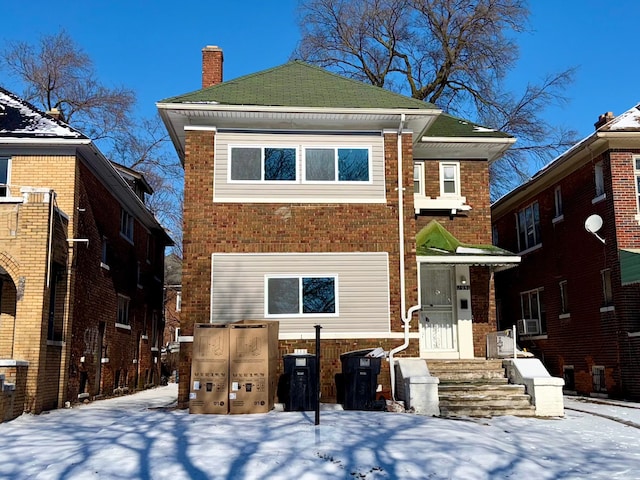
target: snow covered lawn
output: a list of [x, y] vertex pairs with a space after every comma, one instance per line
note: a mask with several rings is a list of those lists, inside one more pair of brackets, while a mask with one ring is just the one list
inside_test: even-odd
[[265, 414], [224, 416], [208, 415], [189, 415], [187, 411], [167, 408], [177, 397], [177, 385], [169, 386], [37, 416], [24, 415], [11, 422], [0, 424], [0, 478], [23, 479], [390, 479], [607, 479], [640, 479], [640, 404], [607, 403], [603, 405], [566, 398], [566, 407], [585, 411], [566, 410], [566, 418], [547, 420], [510, 417], [470, 420], [452, 420], [386, 412], [321, 411], [321, 426], [314, 426], [314, 412], [272, 412]]

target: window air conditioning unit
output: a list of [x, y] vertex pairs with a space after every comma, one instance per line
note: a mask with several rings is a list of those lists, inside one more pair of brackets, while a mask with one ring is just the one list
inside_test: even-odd
[[517, 329], [519, 335], [536, 335], [540, 333], [538, 319], [519, 319], [517, 322]]

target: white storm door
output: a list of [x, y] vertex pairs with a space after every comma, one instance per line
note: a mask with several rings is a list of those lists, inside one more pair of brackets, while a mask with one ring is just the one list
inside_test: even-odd
[[421, 351], [427, 351], [448, 352], [457, 351], [457, 335], [456, 322], [454, 318], [455, 291], [453, 287], [454, 267], [444, 266], [434, 266], [422, 264], [420, 268], [420, 294], [421, 306], [420, 325]]

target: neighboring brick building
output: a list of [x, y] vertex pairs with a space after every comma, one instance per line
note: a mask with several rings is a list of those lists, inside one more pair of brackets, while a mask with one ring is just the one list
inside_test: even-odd
[[[408, 344], [398, 355], [455, 359], [485, 355], [485, 333], [494, 330], [492, 268], [519, 261], [497, 249], [469, 247], [491, 243], [488, 163], [501, 155], [513, 142], [512, 137], [445, 115], [433, 105], [354, 81], [297, 61], [221, 84], [222, 51], [215, 46], [203, 49], [203, 89], [159, 102], [158, 108], [185, 168], [183, 287], [181, 335], [180, 405], [188, 401], [193, 323], [270, 319], [279, 320], [281, 354], [301, 347], [314, 351], [315, 324], [322, 325], [322, 398], [335, 398], [334, 374], [340, 370], [340, 353], [379, 345], [387, 351]], [[458, 242], [441, 242], [448, 235], [442, 225], [468, 246], [466, 254]], [[379, 378], [388, 392], [390, 384], [388, 365]], [[403, 318], [411, 323], [405, 334]]]
[[610, 113], [600, 117], [595, 132], [558, 157], [527, 182], [496, 202], [492, 207], [494, 239], [497, 245], [520, 252], [522, 262], [519, 268], [499, 274], [496, 281], [501, 329], [517, 323], [520, 336], [520, 344], [538, 355], [554, 375], [564, 375], [566, 391], [582, 394], [602, 395], [640, 400], [640, 108], [635, 107], [615, 118]]
[[156, 383], [159, 377], [158, 349], [162, 333], [162, 295], [164, 247], [172, 242], [145, 205], [144, 196], [152, 192], [142, 176], [130, 169], [109, 162], [87, 137], [0, 88], [0, 269], [1, 300], [0, 327], [0, 373], [13, 382], [23, 398], [14, 402], [14, 414], [27, 411], [36, 413], [82, 399], [112, 394]]

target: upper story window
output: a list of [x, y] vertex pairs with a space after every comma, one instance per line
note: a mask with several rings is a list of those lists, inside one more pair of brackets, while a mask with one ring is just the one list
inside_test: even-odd
[[106, 268], [104, 269], [109, 269], [108, 256], [108, 249], [109, 251], [108, 242], [108, 238], [105, 236], [102, 237], [101, 254], [101, 267]]
[[120, 234], [127, 239], [133, 243], [134, 221], [133, 216], [129, 214], [126, 210], [122, 209], [121, 211]]
[[594, 176], [595, 190], [595, 194], [596, 200], [605, 195], [604, 182], [603, 164], [601, 160], [594, 165]]
[[414, 194], [425, 196], [424, 187], [424, 164], [421, 162], [415, 162], [414, 165], [413, 176], [414, 190]]
[[129, 313], [129, 307], [130, 301], [129, 297], [123, 295], [118, 295], [118, 301], [117, 324], [125, 326], [130, 326]]
[[636, 195], [637, 209], [640, 214], [640, 156], [634, 156], [633, 160], [634, 162], [634, 171], [636, 191]]
[[613, 296], [611, 274], [611, 269], [605, 269], [601, 271], [602, 289], [603, 294], [602, 299], [603, 299], [602, 304], [603, 307], [609, 307], [613, 305]]
[[9, 187], [10, 175], [11, 159], [8, 157], [0, 157], [0, 197], [5, 197], [10, 196]]
[[265, 303], [265, 317], [314, 316], [337, 316], [337, 276], [266, 276]]
[[554, 212], [555, 214], [554, 218], [559, 218], [563, 216], [563, 208], [562, 193], [560, 185], [557, 185], [554, 191], [554, 204], [555, 208]]
[[304, 180], [308, 182], [366, 182], [370, 181], [370, 153], [368, 148], [304, 148]]
[[440, 162], [439, 166], [440, 170], [440, 196], [445, 197], [460, 197], [460, 170], [458, 162]]
[[560, 294], [561, 306], [561, 314], [569, 314], [569, 302], [567, 285], [567, 281], [565, 280], [560, 282], [559, 283]]
[[296, 170], [297, 159], [296, 148], [256, 147], [232, 147], [230, 157], [230, 181], [296, 181], [297, 177]]
[[539, 206], [537, 201], [518, 211], [517, 218], [517, 226], [518, 234], [519, 250], [523, 251], [533, 247], [541, 243]]
[[177, 291], [176, 294], [176, 309], [175, 307], [176, 312], [180, 312], [181, 310], [182, 298], [181, 291]]

